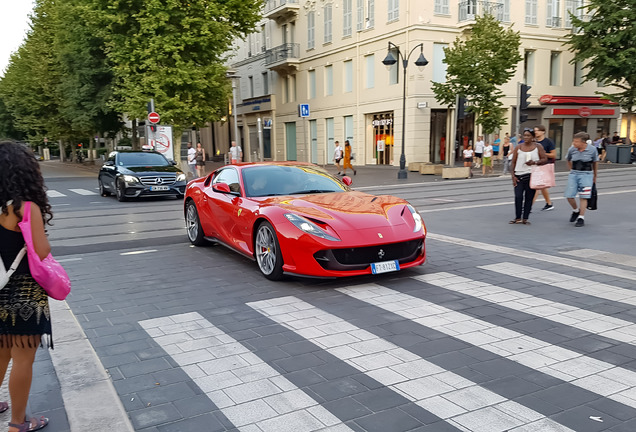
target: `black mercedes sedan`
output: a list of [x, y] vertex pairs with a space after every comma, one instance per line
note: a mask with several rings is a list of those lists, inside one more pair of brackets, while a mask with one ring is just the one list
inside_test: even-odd
[[186, 183], [186, 174], [179, 169], [174, 162], [168, 160], [162, 154], [152, 151], [114, 151], [110, 153], [108, 158], [99, 171], [98, 179], [100, 194], [105, 197], [114, 193], [119, 201], [125, 201], [132, 198], [162, 196], [175, 196], [181, 199], [185, 193]]

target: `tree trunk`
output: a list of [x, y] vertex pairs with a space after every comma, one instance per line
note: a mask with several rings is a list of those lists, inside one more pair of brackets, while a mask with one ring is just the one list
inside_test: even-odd
[[60, 161], [63, 162], [64, 162], [66, 158], [65, 155], [65, 147], [62, 140], [60, 138], [58, 141], [58, 144], [60, 152]]
[[88, 158], [91, 164], [94, 164], [93, 151], [95, 147], [95, 141], [93, 137], [91, 137], [89, 142], [88, 151]]

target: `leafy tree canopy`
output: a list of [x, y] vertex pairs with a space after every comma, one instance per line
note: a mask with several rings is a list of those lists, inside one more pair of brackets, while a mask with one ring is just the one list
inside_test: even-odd
[[636, 20], [636, 0], [588, 0], [583, 8], [586, 19], [571, 15], [572, 23], [578, 31], [574, 31], [568, 37], [568, 42], [570, 49], [574, 54], [573, 62], [585, 62], [585, 80], [595, 80], [620, 89], [612, 93], [599, 91], [598, 93], [617, 103], [631, 114], [634, 110], [636, 103], [636, 31], [634, 27]]
[[445, 62], [448, 66], [445, 83], [433, 83], [433, 90], [438, 101], [453, 107], [457, 94], [466, 97], [470, 103], [466, 111], [473, 112], [476, 116], [476, 123], [481, 124], [485, 133], [491, 133], [500, 128], [505, 122], [505, 111], [500, 100], [504, 95], [500, 87], [511, 79], [515, 72], [517, 64], [522, 60], [519, 50], [521, 36], [510, 28], [504, 28], [494, 16], [487, 14], [476, 18], [475, 24], [461, 37], [457, 37], [453, 45], [445, 49]]

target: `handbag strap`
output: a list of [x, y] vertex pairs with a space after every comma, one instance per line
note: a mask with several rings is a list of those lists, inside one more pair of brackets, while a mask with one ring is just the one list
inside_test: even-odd
[[[2, 273], [6, 274], [7, 281], [14, 273], [17, 269], [21, 261], [27, 252], [26, 243], [16, 256], [13, 262], [8, 270], [5, 268], [4, 263], [2, 259], [0, 259], [0, 269]], [[14, 200], [10, 200], [6, 203], [7, 206], [12, 204]], [[3, 285], [0, 289], [4, 288]], [[30, 202], [29, 207], [30, 209]]]

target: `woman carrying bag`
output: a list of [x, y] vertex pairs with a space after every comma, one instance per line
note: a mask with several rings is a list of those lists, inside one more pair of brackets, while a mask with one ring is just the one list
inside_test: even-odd
[[535, 133], [533, 129], [525, 128], [523, 135], [523, 142], [516, 146], [513, 151], [512, 166], [512, 182], [514, 187], [515, 197], [515, 218], [508, 223], [513, 224], [520, 224], [531, 225], [528, 220], [536, 190], [530, 188], [531, 166], [542, 165], [547, 164], [547, 156], [542, 146], [535, 141]]
[[[29, 259], [25, 247], [25, 238], [18, 224], [30, 218], [31, 248], [41, 260], [50, 256], [50, 247], [45, 231], [45, 224], [50, 222], [52, 215], [38, 163], [26, 148], [17, 143], [0, 141], [0, 254], [3, 265], [0, 270], [5, 270], [0, 288], [0, 384], [4, 379], [9, 362], [13, 360], [9, 386], [11, 402], [11, 420], [9, 424], [9, 432], [23, 432], [39, 430], [49, 423], [45, 417], [27, 419], [26, 410], [32, 379], [32, 368], [37, 348], [45, 344], [52, 349], [50, 312], [47, 293], [32, 276]], [[8, 410], [10, 405], [6, 402], [0, 402], [0, 413]], [[24, 215], [27, 207], [31, 215]]]

